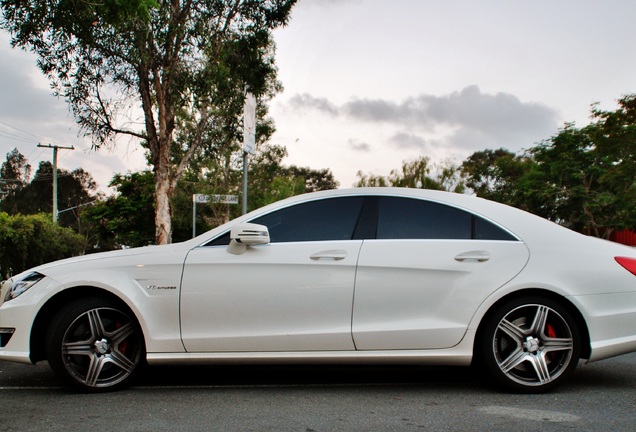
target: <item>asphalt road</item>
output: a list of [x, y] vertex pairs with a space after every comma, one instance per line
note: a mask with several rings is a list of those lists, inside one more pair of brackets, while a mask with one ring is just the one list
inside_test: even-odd
[[30, 366], [0, 361], [0, 431], [297, 431], [301, 432], [344, 431], [593, 431], [636, 431], [636, 353], [580, 367], [571, 382], [551, 393], [543, 395], [518, 395], [502, 393], [473, 376], [470, 368], [389, 367], [150, 367], [136, 386], [124, 391], [98, 395], [76, 394], [59, 384], [46, 363]]

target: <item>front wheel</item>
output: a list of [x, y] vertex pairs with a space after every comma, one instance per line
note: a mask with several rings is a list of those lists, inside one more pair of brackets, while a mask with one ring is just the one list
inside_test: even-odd
[[142, 332], [136, 320], [128, 310], [117, 303], [106, 299], [93, 298], [73, 302], [62, 309], [52, 320], [47, 337], [47, 352], [49, 364], [54, 371], [72, 386], [80, 390], [90, 392], [100, 392], [118, 389], [128, 385], [142, 364], [145, 350]]
[[494, 380], [509, 390], [522, 393], [542, 393], [552, 389], [564, 381], [574, 370], [578, 364], [581, 348], [581, 337], [575, 321], [566, 309], [558, 303], [549, 299], [537, 297], [527, 297], [514, 300], [500, 306], [490, 317], [483, 329], [480, 348], [482, 362]]

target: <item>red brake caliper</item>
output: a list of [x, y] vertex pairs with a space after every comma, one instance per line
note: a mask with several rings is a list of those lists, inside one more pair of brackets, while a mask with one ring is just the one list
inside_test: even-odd
[[549, 323], [547, 325], [547, 336], [551, 338], [556, 338], [556, 332], [553, 325]]
[[[550, 338], [556, 338], [557, 336], [556, 331], [553, 325], [549, 323], [548, 323], [546, 327], [546, 335]], [[548, 358], [550, 361], [554, 359], [556, 355], [555, 351], [550, 353], [548, 353]]]
[[[126, 355], [127, 346], [128, 344], [127, 340], [125, 340], [121, 342], [118, 347], [119, 351], [123, 354]], [[122, 327], [122, 323], [118, 321], [115, 323], [115, 327], [118, 329]]]

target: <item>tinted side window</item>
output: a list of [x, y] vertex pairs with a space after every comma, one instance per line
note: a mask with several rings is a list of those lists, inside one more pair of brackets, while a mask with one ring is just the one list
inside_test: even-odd
[[294, 205], [257, 218], [250, 222], [268, 226], [271, 242], [277, 242], [323, 241], [334, 240], [351, 240], [364, 198], [360, 197], [340, 197], [320, 200]]
[[225, 246], [229, 245], [230, 241], [230, 232], [226, 232], [226, 233], [206, 243], [205, 246]]
[[471, 229], [472, 225], [470, 214], [452, 207], [427, 201], [415, 199], [391, 197], [380, 197], [378, 201], [378, 216], [377, 239], [471, 239], [472, 235]]
[[474, 215], [474, 229], [473, 238], [480, 240], [496, 240], [513, 241], [517, 241], [517, 238], [501, 228], [495, 225], [489, 221]]
[[512, 235], [488, 221], [462, 210], [442, 204], [416, 199], [392, 197], [379, 197], [378, 202], [378, 216], [377, 239], [469, 239], [492, 240], [516, 240]]

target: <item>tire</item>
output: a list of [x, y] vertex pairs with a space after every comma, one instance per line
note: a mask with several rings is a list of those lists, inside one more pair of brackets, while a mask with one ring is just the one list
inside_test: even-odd
[[132, 314], [118, 303], [111, 300], [100, 298], [91, 298], [75, 301], [62, 308], [52, 319], [47, 336], [47, 359], [54, 372], [75, 389], [86, 392], [102, 392], [120, 389], [129, 385], [140, 369], [145, 359], [144, 339], [140, 327]]
[[551, 390], [566, 380], [572, 374], [578, 363], [581, 350], [581, 337], [576, 322], [566, 308], [556, 301], [539, 297], [526, 297], [510, 301], [498, 307], [485, 323], [479, 342], [481, 364], [495, 381], [506, 390], [518, 393], [543, 393]]

